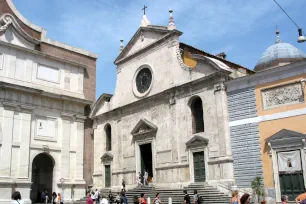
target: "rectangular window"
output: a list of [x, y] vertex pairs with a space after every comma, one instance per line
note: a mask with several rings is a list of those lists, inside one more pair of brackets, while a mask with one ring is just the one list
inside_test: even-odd
[[58, 68], [54, 68], [46, 65], [42, 65], [40, 64], [38, 65], [37, 74], [37, 79], [39, 79], [55, 83], [59, 83], [60, 76]]

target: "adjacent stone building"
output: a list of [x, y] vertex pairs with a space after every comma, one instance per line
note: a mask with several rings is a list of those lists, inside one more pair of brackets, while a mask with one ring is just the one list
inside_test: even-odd
[[125, 47], [121, 46], [121, 51], [115, 62], [117, 66], [117, 81], [114, 95], [108, 94], [102, 94], [94, 105], [91, 115], [94, 121], [94, 171], [93, 178], [95, 187], [104, 188], [119, 189], [124, 178], [128, 189], [136, 186], [136, 175], [147, 170], [149, 174], [149, 180], [157, 187], [178, 188], [196, 182], [207, 182], [212, 185], [223, 183], [230, 184], [234, 183], [233, 163], [228, 123], [227, 99], [224, 82], [230, 79], [247, 75], [253, 72], [241, 66], [226, 60], [224, 52], [217, 56], [215, 56], [183, 43], [178, 38], [183, 34], [175, 28], [171, 9], [170, 12], [169, 26], [162, 26], [152, 25], [144, 14], [140, 27]]
[[242, 192], [250, 190], [252, 181], [258, 176], [263, 178], [264, 186], [266, 190], [266, 198], [269, 203], [280, 203], [282, 194], [288, 196], [290, 201], [294, 201], [298, 194], [303, 193], [306, 182], [306, 170], [305, 149], [306, 129], [302, 122], [306, 119], [305, 111], [306, 109], [305, 99], [306, 55], [295, 47], [287, 43], [282, 42], [279, 37], [279, 31], [277, 31], [277, 38], [275, 44], [269, 47], [264, 53], [257, 64], [255, 68], [258, 72], [250, 76], [243, 77], [226, 82], [228, 98], [229, 122], [233, 156], [235, 181], [238, 188]]
[[52, 192], [63, 193], [64, 203], [84, 197], [86, 184], [92, 184], [91, 151], [93, 145], [91, 120], [87, 118], [90, 111], [90, 106], [95, 100], [96, 64], [97, 55], [87, 51], [52, 40], [46, 37], [46, 31], [42, 28], [32, 24], [17, 11], [11, 0], [0, 0], [0, 142], [0, 203], [10, 203], [12, 192], [19, 190], [25, 203], [38, 202], [42, 191], [47, 190], [50, 198]]

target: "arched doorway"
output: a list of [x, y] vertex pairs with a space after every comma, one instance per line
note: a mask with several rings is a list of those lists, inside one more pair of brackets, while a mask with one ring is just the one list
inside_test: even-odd
[[41, 202], [41, 195], [43, 191], [47, 191], [49, 199], [50, 198], [51, 198], [52, 191], [53, 175], [54, 164], [55, 164], [54, 160], [49, 154], [45, 153], [39, 153], [34, 159], [32, 165], [32, 180], [31, 178], [32, 183], [30, 199], [31, 199], [32, 203], [37, 203]]

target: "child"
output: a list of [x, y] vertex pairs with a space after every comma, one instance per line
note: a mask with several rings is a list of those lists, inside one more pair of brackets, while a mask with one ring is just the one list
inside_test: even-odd
[[282, 204], [287, 204], [288, 202], [288, 197], [286, 196], [282, 196], [281, 198]]

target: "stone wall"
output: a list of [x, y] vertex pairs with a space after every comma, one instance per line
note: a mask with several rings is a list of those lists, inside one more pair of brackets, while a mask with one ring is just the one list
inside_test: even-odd
[[260, 152], [259, 133], [258, 122], [248, 123], [239, 123], [239, 120], [247, 119], [257, 117], [256, 103], [255, 94], [255, 87], [250, 88], [246, 88], [234, 91], [228, 93], [228, 107], [230, 123], [230, 133], [231, 137], [232, 151], [234, 162], [234, 172], [236, 184], [239, 188], [250, 188], [252, 182], [254, 178], [258, 176], [262, 176], [262, 165]]
[[[152, 145], [154, 144], [155, 154], [153, 151], [154, 173], [154, 182], [161, 187], [170, 187], [175, 188], [187, 185], [191, 182], [190, 161], [190, 153], [185, 143], [196, 135], [198, 135], [209, 140], [207, 151], [205, 149], [207, 168], [207, 181], [216, 183], [222, 180], [227, 181], [233, 181], [232, 163], [231, 156], [229, 139], [226, 138], [228, 134], [226, 117], [217, 111], [222, 109], [223, 105], [227, 106], [223, 97], [225, 90], [215, 85], [215, 81], [221, 80], [216, 75], [215, 78], [209, 78], [200, 82], [195, 82], [171, 89], [151, 97], [146, 98], [137, 102], [104, 114], [96, 119], [97, 127], [95, 130], [95, 137], [94, 148], [95, 152], [94, 169], [94, 185], [97, 187], [104, 187], [104, 165], [101, 161], [101, 157], [105, 152], [105, 132], [104, 128], [106, 124], [110, 124], [112, 128], [112, 151], [108, 152], [113, 155], [113, 159], [111, 163], [112, 173], [112, 188], [119, 188], [121, 184], [121, 179], [124, 178], [128, 187], [136, 185], [135, 175], [137, 166], [137, 144], [131, 132], [136, 125], [141, 119], [145, 119], [155, 125], [158, 129], [154, 137]], [[192, 132], [192, 114], [189, 106], [190, 102], [194, 96], [198, 96], [202, 99], [203, 107], [205, 132], [194, 134]]]

